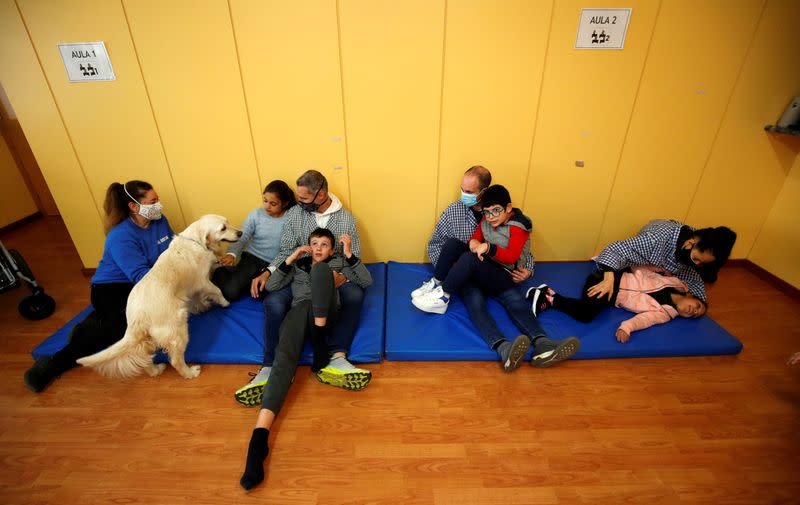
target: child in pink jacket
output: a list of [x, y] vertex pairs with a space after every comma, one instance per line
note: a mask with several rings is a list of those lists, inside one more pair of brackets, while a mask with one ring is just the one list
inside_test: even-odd
[[[616, 272], [612, 301], [615, 306], [638, 314], [622, 322], [614, 335], [621, 344], [627, 342], [633, 332], [647, 328], [653, 325], [667, 322], [677, 317], [697, 318], [706, 313], [706, 304], [689, 293], [688, 286], [665, 270], [650, 266], [633, 266], [629, 272]], [[596, 271], [587, 277], [581, 300], [560, 295], [545, 284], [530, 290], [529, 298], [537, 300], [533, 308], [536, 315], [549, 308], [557, 309], [582, 322], [592, 321], [604, 308], [588, 302], [587, 286], [597, 284]]]

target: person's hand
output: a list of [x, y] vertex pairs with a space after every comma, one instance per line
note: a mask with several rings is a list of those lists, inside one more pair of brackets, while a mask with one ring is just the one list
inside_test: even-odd
[[588, 296], [600, 298], [606, 296], [610, 302], [613, 291], [614, 283], [614, 272], [605, 272], [603, 281], [595, 285], [590, 287], [587, 291]]
[[483, 262], [483, 255], [487, 253], [490, 247], [489, 243], [484, 242], [477, 246], [474, 252], [477, 255], [479, 260]]
[[252, 298], [257, 299], [264, 288], [271, 274], [270, 270], [267, 270], [251, 281], [251, 286], [250, 293]]
[[629, 340], [630, 336], [631, 335], [621, 328], [619, 328], [618, 330], [617, 328], [615, 335], [617, 340], [621, 343], [627, 343]]
[[794, 365], [800, 363], [800, 352], [795, 352], [789, 359], [787, 363], [787, 364]]
[[235, 262], [235, 257], [229, 254], [225, 254], [225, 255], [218, 259], [218, 263], [223, 266], [232, 266]]
[[477, 247], [481, 245], [481, 242], [475, 239], [470, 239], [468, 246], [469, 250], [474, 253], [476, 252]]
[[342, 274], [338, 272], [334, 271], [333, 272], [334, 284], [336, 288], [338, 288], [342, 286], [347, 280], [347, 278]]
[[311, 245], [303, 245], [294, 250], [290, 256], [286, 258], [285, 263], [286, 265], [290, 265], [294, 262], [298, 260], [303, 254], [312, 254]]
[[351, 258], [353, 254], [352, 247], [352, 238], [347, 234], [342, 234], [339, 239], [339, 241], [342, 245], [344, 254], [347, 258]]
[[518, 283], [522, 282], [526, 280], [531, 277], [532, 273], [530, 270], [521, 267], [511, 271], [511, 274], [513, 282]]

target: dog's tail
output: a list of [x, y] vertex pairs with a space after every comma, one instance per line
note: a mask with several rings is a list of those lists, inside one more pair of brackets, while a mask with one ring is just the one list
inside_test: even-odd
[[122, 339], [101, 352], [76, 360], [78, 364], [92, 368], [102, 375], [111, 378], [126, 378], [136, 376], [152, 364], [153, 354], [155, 349], [145, 330], [134, 324], [128, 328]]

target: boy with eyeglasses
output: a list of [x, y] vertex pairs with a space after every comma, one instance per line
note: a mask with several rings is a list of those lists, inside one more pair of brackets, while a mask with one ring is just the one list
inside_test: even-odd
[[531, 220], [519, 209], [512, 206], [509, 192], [502, 185], [493, 185], [486, 189], [480, 199], [482, 218], [467, 245], [457, 241], [448, 241], [443, 248], [435, 266], [434, 277], [412, 292], [412, 303], [422, 311], [444, 315], [449, 304], [451, 293], [455, 293], [468, 281], [474, 282], [488, 296], [509, 298], [503, 304], [516, 326], [524, 333], [511, 342], [502, 335], [492, 322], [484, 333], [495, 334], [490, 345], [500, 354], [504, 370], [509, 372], [515, 369], [532, 344], [534, 348], [533, 366], [545, 367], [572, 356], [579, 349], [579, 340], [573, 337], [560, 341], [550, 340], [526, 305], [525, 299], [515, 286], [511, 274], [529, 256], [530, 246]]

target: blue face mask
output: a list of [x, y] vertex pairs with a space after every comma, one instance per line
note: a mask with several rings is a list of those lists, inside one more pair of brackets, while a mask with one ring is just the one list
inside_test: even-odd
[[478, 195], [465, 193], [461, 191], [460, 201], [467, 207], [472, 207], [476, 205], [478, 201]]

